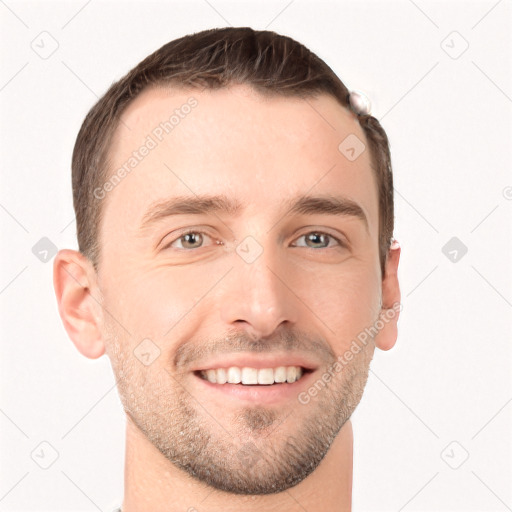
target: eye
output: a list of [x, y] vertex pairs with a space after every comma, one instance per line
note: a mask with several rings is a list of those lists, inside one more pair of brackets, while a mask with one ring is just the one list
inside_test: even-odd
[[[329, 239], [334, 240], [338, 246], [345, 247], [345, 245], [337, 238], [332, 235], [318, 231], [314, 231], [301, 236], [296, 240], [299, 240], [305, 237], [306, 245], [298, 245], [299, 247], [320, 248], [329, 248]], [[310, 243], [313, 245], [308, 245]]]
[[[174, 247], [180, 250], [185, 250], [196, 249], [201, 247], [205, 237], [210, 238], [206, 233], [200, 231], [194, 230], [190, 230], [183, 233], [176, 239], [166, 245], [163, 249]], [[177, 243], [181, 244], [181, 247], [175, 247], [176, 242]]]

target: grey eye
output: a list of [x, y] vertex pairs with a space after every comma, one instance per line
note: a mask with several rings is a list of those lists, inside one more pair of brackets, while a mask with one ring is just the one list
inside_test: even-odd
[[329, 243], [330, 239], [335, 241], [339, 245], [341, 245], [338, 239], [333, 236], [326, 233], [318, 232], [312, 232], [301, 236], [298, 240], [304, 238], [307, 244], [303, 245], [298, 245], [302, 247], [317, 248], [325, 248], [329, 247]]

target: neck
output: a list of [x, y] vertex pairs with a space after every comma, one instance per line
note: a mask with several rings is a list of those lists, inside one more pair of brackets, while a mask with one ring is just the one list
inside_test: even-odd
[[143, 510], [150, 510], [154, 512], [197, 512], [207, 510], [211, 512], [232, 512], [242, 510], [246, 512], [271, 512], [285, 510], [306, 510], [310, 512], [351, 512], [353, 453], [353, 435], [350, 419], [345, 423], [325, 457], [312, 474], [295, 486], [283, 492], [269, 495], [243, 496], [216, 490], [194, 479], [167, 460], [147, 439], [127, 416], [125, 471], [125, 493], [121, 512], [137, 512]]

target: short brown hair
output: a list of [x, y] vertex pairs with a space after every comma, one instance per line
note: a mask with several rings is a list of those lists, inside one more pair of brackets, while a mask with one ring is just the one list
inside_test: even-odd
[[[88, 113], [77, 136], [72, 159], [72, 185], [79, 249], [92, 263], [97, 271], [100, 257], [99, 232], [102, 215], [101, 203], [92, 192], [109, 178], [109, 148], [121, 115], [130, 103], [148, 86], [177, 85], [181, 87], [217, 89], [236, 83], [248, 84], [261, 93], [305, 98], [323, 94], [331, 95], [344, 107], [349, 108], [348, 98], [349, 90], [326, 63], [299, 42], [271, 31], [256, 31], [247, 27], [212, 29], [185, 36], [167, 43], [145, 59], [109, 88]], [[393, 182], [388, 139], [378, 120], [370, 115], [358, 115], [358, 120], [365, 134], [379, 191], [379, 253], [382, 275], [384, 276], [386, 258], [392, 239], [394, 224]]]

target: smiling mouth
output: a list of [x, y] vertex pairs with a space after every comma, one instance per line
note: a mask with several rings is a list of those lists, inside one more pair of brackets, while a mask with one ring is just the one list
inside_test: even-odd
[[298, 366], [281, 366], [273, 368], [262, 368], [258, 369], [249, 367], [234, 367], [220, 368], [194, 371], [194, 374], [200, 378], [214, 384], [237, 384], [241, 386], [267, 386], [283, 384], [291, 384], [303, 378], [305, 374], [312, 373], [313, 370]]

